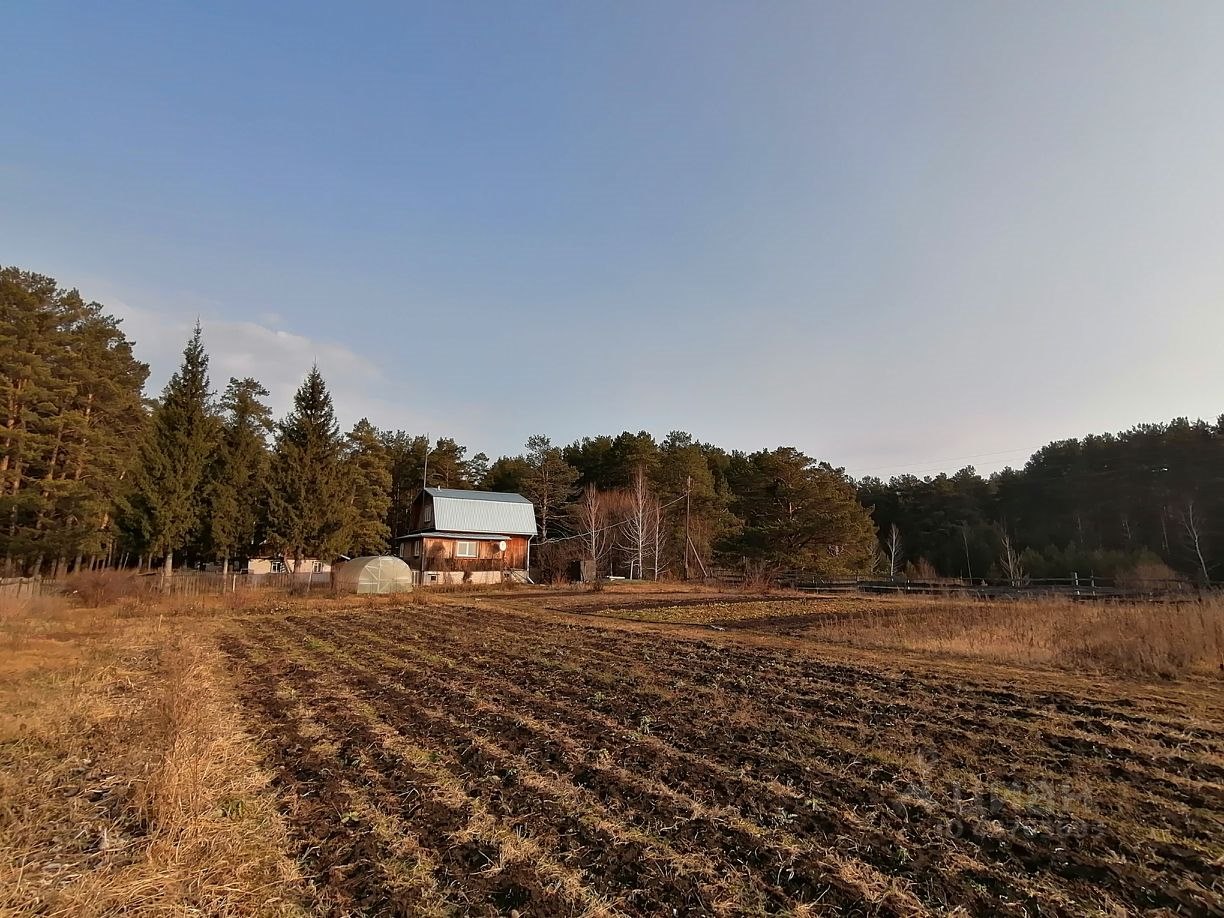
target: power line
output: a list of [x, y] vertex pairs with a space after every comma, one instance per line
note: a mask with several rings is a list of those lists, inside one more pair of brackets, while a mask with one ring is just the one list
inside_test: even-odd
[[[624, 524], [623, 520], [612, 524], [582, 533], [552, 539], [542, 542], [538, 542], [537, 545], [541, 546], [585, 537], [597, 534], [612, 529], [618, 528]], [[663, 505], [658, 508], [659, 512], [667, 509], [686, 499], [687, 493], [668, 503]]]

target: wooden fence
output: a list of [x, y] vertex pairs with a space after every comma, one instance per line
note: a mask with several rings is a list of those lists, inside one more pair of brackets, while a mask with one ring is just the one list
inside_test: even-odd
[[[1026, 578], [1015, 580], [976, 578], [943, 578], [932, 580], [920, 580], [901, 578], [822, 578], [804, 571], [782, 571], [770, 575], [769, 581], [776, 586], [812, 592], [850, 592], [884, 594], [963, 595], [981, 598], [1056, 596], [1089, 599], [1164, 599], [1195, 596], [1207, 591], [1224, 590], [1224, 580], [1204, 584], [1172, 579], [1103, 578], [1096, 575], [1040, 579]], [[723, 570], [714, 572], [715, 578], [730, 583], [742, 583], [747, 579], [743, 571]]]
[[138, 578], [142, 587], [151, 592], [168, 592], [172, 595], [209, 595], [257, 590], [286, 591], [294, 590], [309, 591], [330, 589], [331, 573], [291, 572], [259, 574], [182, 571], [175, 572], [169, 579], [168, 587], [164, 584], [159, 571]]
[[19, 599], [36, 597], [42, 595], [44, 580], [40, 577], [0, 578], [0, 599]]
[[[300, 591], [329, 590], [331, 583], [331, 573], [283, 573], [253, 574], [187, 571], [176, 571], [165, 584], [159, 571], [140, 575], [116, 571], [113, 575], [117, 577], [128, 576], [131, 580], [133, 593], [166, 593], [181, 596], [214, 595], [250, 591]], [[19, 599], [56, 594], [71, 594], [75, 588], [72, 577], [58, 580], [38, 577], [0, 579], [0, 599]]]

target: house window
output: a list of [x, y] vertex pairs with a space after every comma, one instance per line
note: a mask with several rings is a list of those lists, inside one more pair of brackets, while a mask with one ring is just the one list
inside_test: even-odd
[[418, 540], [411, 543], [411, 556], [414, 558], [419, 558], [421, 553], [421, 541]]
[[322, 573], [323, 564], [321, 561], [315, 561], [313, 564], [313, 573]]
[[272, 560], [270, 563], [270, 571], [273, 573], [284, 573], [286, 569], [283, 560]]
[[457, 541], [455, 555], [459, 558], [478, 558], [478, 547], [476, 542], [470, 541]]
[[432, 524], [433, 520], [432, 505], [427, 505], [423, 508], [421, 522], [421, 528], [424, 528]]

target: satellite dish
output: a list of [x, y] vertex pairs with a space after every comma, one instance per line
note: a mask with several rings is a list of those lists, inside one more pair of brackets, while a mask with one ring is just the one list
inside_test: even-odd
[[498, 551], [504, 552], [507, 547], [507, 542], [504, 540], [500, 540], [497, 544]]

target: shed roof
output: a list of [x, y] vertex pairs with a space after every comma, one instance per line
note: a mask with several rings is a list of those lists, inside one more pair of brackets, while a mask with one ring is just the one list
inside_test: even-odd
[[433, 527], [437, 530], [451, 532], [521, 535], [534, 535], [537, 531], [534, 508], [531, 501], [519, 494], [502, 492], [488, 492], [433, 488], [426, 488], [426, 492], [433, 500]]

